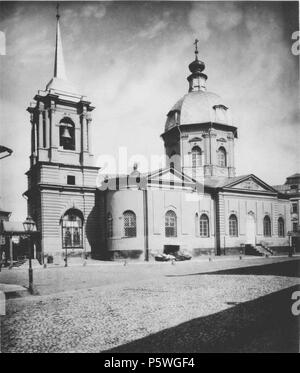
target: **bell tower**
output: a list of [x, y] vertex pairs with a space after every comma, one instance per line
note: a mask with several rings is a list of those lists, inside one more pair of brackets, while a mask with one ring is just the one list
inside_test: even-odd
[[91, 124], [92, 119], [91, 113], [94, 108], [84, 95], [79, 94], [76, 88], [69, 82], [67, 78], [63, 54], [60, 26], [59, 20], [60, 16], [57, 12], [56, 33], [56, 40], [54, 66], [54, 73], [53, 77], [46, 86], [46, 90], [39, 90], [30, 106], [27, 110], [30, 114], [31, 128], [31, 167], [39, 162], [66, 163], [76, 165], [90, 165], [94, 162], [90, 144]]
[[[94, 159], [91, 148], [92, 112], [94, 108], [89, 100], [79, 92], [67, 78], [63, 52], [60, 25], [60, 17], [57, 6], [56, 25], [56, 39], [53, 77], [46, 86], [45, 90], [39, 90], [27, 110], [30, 114], [31, 132], [31, 144], [30, 169], [27, 173], [28, 179], [28, 189], [25, 193], [28, 199], [28, 212], [36, 222], [42, 237], [39, 255], [43, 261], [43, 257], [52, 256], [59, 257], [68, 253], [73, 255], [91, 252], [96, 244], [96, 223], [94, 211], [98, 168], [93, 166]], [[80, 240], [77, 232], [76, 246], [70, 239], [67, 246], [61, 224], [71, 209], [74, 216], [81, 220]]]

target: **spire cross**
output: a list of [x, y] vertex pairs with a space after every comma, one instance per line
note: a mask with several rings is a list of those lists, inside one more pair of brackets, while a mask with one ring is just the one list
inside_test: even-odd
[[59, 9], [59, 2], [57, 2], [56, 8], [57, 12], [56, 16], [57, 20], [60, 18]]
[[54, 73], [54, 78], [62, 79], [63, 80], [67, 80], [66, 78], [65, 67], [64, 62], [62, 45], [60, 29], [59, 20], [60, 16], [59, 11], [59, 2], [57, 2], [56, 8], [57, 12], [56, 16], [57, 20], [56, 25], [56, 45], [55, 52]]
[[194, 43], [193, 43], [195, 46], [195, 54], [197, 58], [198, 50], [198, 44], [199, 40], [196, 38]]

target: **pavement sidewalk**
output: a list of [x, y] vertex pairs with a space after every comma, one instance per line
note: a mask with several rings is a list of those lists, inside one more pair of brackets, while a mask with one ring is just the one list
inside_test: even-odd
[[[83, 260], [75, 260], [69, 259], [68, 263], [68, 267], [93, 266], [105, 266], [136, 265], [156, 265], [167, 264], [167, 263], [171, 264], [171, 261], [167, 262], [158, 262], [154, 260], [147, 261], [131, 260], [126, 259], [114, 261], [107, 261], [91, 259]], [[264, 259], [268, 258], [265, 256], [239, 255], [218, 256], [212, 255], [202, 255], [204, 256], [193, 258], [190, 262], [199, 262], [216, 261], [220, 262], [225, 261]], [[46, 268], [61, 268], [65, 267], [64, 261], [60, 264], [47, 264], [45, 267], [41, 265], [36, 262], [33, 267], [36, 270], [42, 270]], [[19, 267], [13, 267], [12, 269], [6, 268], [2, 268], [2, 270], [21, 270], [28, 269], [28, 262]], [[289, 258], [289, 255], [276, 255], [267, 257], [272, 259], [281, 258]], [[300, 254], [295, 254], [291, 257], [300, 257]]]

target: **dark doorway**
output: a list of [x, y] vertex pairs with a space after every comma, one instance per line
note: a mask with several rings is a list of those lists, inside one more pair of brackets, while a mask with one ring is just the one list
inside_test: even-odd
[[178, 245], [164, 245], [164, 254], [170, 254], [172, 255], [178, 253], [180, 249], [180, 246]]

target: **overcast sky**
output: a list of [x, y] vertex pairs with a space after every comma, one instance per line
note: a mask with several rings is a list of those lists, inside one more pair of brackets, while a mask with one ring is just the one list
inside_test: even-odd
[[[93, 147], [96, 161], [100, 154], [117, 155], [119, 147], [126, 147], [129, 155], [142, 154], [149, 158], [152, 154], [163, 155], [163, 143], [160, 136], [163, 131], [167, 112], [179, 98], [187, 92], [188, 65], [194, 57], [193, 44], [195, 38], [199, 38], [199, 57], [206, 63], [207, 89], [220, 95], [231, 108], [239, 137], [236, 143], [236, 166], [238, 175], [253, 173], [271, 185], [284, 183], [286, 177], [299, 171], [299, 57], [291, 53], [293, 31], [299, 30], [297, 2], [288, 3], [272, 2], [259, 3], [253, 2], [121, 2], [117, 3], [89, 2], [60, 2], [61, 27], [67, 75], [83, 94], [87, 95], [96, 107], [93, 113]], [[12, 156], [0, 161], [1, 175], [0, 205], [13, 212], [12, 220], [23, 220], [26, 215], [26, 201], [21, 197], [27, 186], [25, 173], [29, 167], [30, 143], [30, 121], [26, 108], [39, 89], [44, 89], [53, 74], [56, 2], [0, 2], [0, 30], [6, 33], [6, 56], [0, 56], [0, 125], [0, 144], [11, 147], [14, 151]]]

